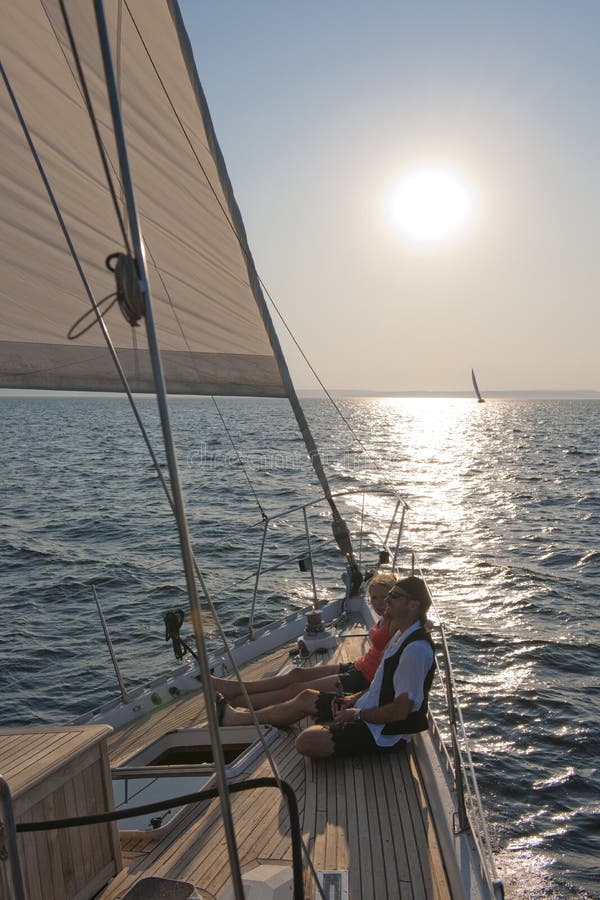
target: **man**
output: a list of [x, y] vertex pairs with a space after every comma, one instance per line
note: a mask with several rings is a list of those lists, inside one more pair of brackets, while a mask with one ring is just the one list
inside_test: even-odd
[[[427, 729], [427, 697], [434, 674], [433, 644], [424, 626], [431, 600], [424, 581], [414, 575], [397, 581], [388, 595], [390, 615], [398, 623], [398, 630], [387, 646], [368, 691], [341, 699], [332, 694], [307, 689], [289, 701], [260, 710], [255, 713], [259, 723], [280, 726], [292, 724], [307, 715], [327, 721], [303, 730], [296, 740], [296, 748], [301, 754], [314, 758], [382, 752], [392, 749], [402, 741], [410, 740], [410, 734]], [[248, 711], [230, 707], [221, 696], [217, 700], [220, 725], [251, 724], [252, 718]]]

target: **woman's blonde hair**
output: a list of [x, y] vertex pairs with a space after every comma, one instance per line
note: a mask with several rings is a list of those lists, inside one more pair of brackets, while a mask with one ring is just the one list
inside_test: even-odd
[[389, 572], [381, 572], [376, 574], [368, 581], [366, 592], [367, 596], [370, 596], [371, 587], [380, 584], [392, 586], [397, 582], [397, 576]]

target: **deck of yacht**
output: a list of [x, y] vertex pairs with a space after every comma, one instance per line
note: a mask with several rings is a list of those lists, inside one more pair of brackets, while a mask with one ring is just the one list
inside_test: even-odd
[[[315, 762], [299, 756], [293, 744], [298, 728], [281, 731], [271, 750], [281, 778], [290, 783], [297, 795], [304, 840], [317, 871], [347, 871], [349, 898], [441, 898], [452, 897], [412, 748], [380, 757], [361, 757]], [[218, 800], [189, 806], [165, 835], [121, 836], [123, 869], [99, 895], [102, 900], [121, 900], [141, 878], [152, 876], [194, 883], [201, 898], [217, 898], [229, 881], [229, 863]], [[243, 873], [264, 862], [291, 864], [291, 847], [286, 805], [272, 788], [241, 793], [232, 797], [233, 816]], [[109, 753], [113, 766], [169, 730], [199, 725], [206, 720], [203, 695], [185, 697], [118, 732], [109, 739]], [[353, 660], [363, 653], [367, 642], [365, 626], [359, 622], [347, 629], [332, 657], [337, 661]], [[289, 659], [289, 648], [280, 649], [243, 668], [246, 680], [275, 675]], [[264, 757], [245, 773], [245, 779], [272, 774]], [[314, 881], [304, 863], [306, 897], [315, 897]]]

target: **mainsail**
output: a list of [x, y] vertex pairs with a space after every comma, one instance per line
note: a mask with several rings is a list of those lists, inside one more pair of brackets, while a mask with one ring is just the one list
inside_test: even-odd
[[[143, 237], [168, 392], [268, 396], [287, 396], [261, 312], [262, 296], [244, 232], [176, 3], [153, 0], [109, 0], [105, 5]], [[4, 138], [2, 176], [2, 293], [0, 297], [0, 386], [59, 389], [121, 390], [121, 384], [97, 324], [75, 341], [67, 340], [67, 331], [90, 306], [7, 92], [2, 92], [1, 120]], [[123, 249], [123, 239], [76, 75], [74, 62], [58, 0], [21, 0], [4, 8], [2, 35], [2, 64], [96, 301], [115, 291], [114, 277], [103, 264], [108, 255]], [[113, 178], [120, 193], [118, 164], [99, 51], [92, 3], [68, 2], [67, 7]], [[115, 305], [106, 319], [123, 367], [133, 391], [154, 390], [144, 328], [131, 328]]]

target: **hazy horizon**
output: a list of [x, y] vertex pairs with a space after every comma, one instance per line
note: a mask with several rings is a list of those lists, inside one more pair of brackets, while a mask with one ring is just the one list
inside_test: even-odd
[[[391, 397], [406, 398], [475, 399], [473, 391], [418, 390], [384, 390], [378, 391], [355, 388], [339, 389], [333, 388], [329, 392], [332, 396], [344, 398], [363, 398]], [[600, 400], [600, 391], [591, 389], [568, 390], [551, 389], [545, 390], [500, 391], [490, 390], [485, 392], [485, 399], [581, 399]], [[124, 393], [94, 391], [59, 391], [53, 390], [0, 388], [0, 399], [8, 397], [70, 397], [125, 397]], [[297, 388], [300, 398], [326, 397], [321, 389]], [[183, 399], [203, 397], [208, 395], [194, 394], [172, 394], [170, 399]], [[223, 395], [240, 399], [280, 399], [285, 403], [287, 398], [251, 397], [246, 398], [234, 395]], [[135, 397], [152, 397], [154, 394], [132, 392]]]

